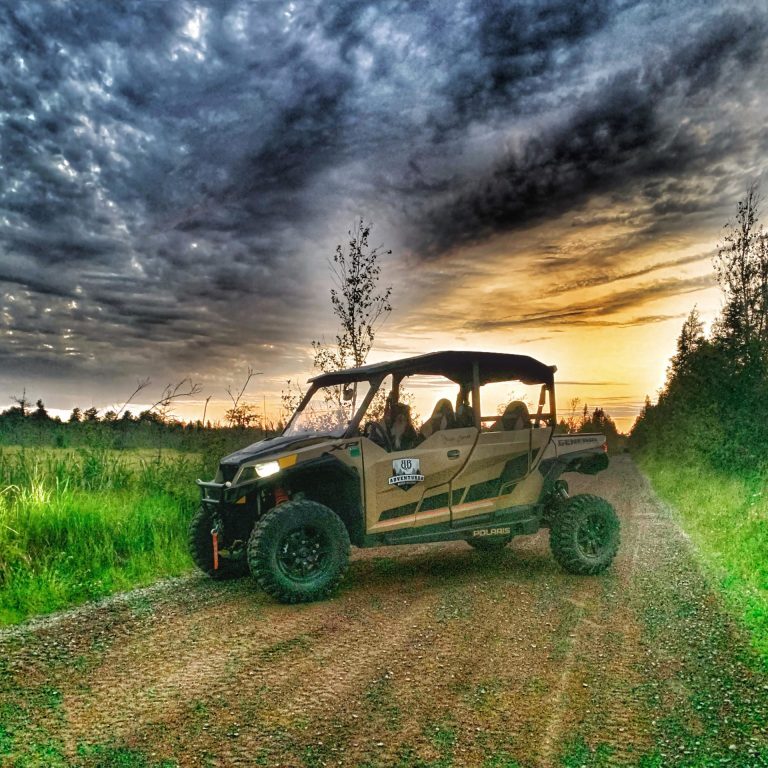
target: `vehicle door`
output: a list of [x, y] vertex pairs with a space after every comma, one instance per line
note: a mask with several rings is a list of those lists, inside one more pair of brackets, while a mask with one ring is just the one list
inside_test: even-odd
[[461, 471], [472, 450], [479, 430], [473, 427], [439, 429], [424, 439], [419, 428], [426, 419], [418, 417], [423, 413], [431, 413], [434, 403], [442, 396], [449, 398], [458, 393], [458, 386], [441, 377], [411, 376], [401, 384], [400, 400], [413, 403], [411, 411], [416, 411], [419, 439], [415, 447], [389, 451], [367, 438], [361, 440], [364, 466], [367, 534], [380, 533], [408, 527], [450, 522], [450, 481]]
[[[481, 430], [470, 460], [452, 483], [452, 523], [461, 524], [470, 518], [492, 522], [497, 511], [534, 502], [538, 497], [541, 485], [538, 474], [533, 472], [551, 436], [551, 427], [537, 418], [539, 403], [539, 389], [525, 387], [518, 382], [509, 382], [502, 384], [489, 384], [480, 388]], [[503, 415], [511, 405], [516, 413], [526, 413], [527, 418], [508, 418]], [[514, 406], [518, 403], [525, 405], [525, 409], [518, 411]]]

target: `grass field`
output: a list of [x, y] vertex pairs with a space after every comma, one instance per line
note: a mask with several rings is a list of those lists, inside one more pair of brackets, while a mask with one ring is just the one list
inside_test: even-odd
[[766, 478], [758, 474], [739, 478], [687, 465], [672, 465], [667, 461], [642, 454], [636, 459], [650, 479], [655, 490], [679, 515], [682, 527], [692, 538], [708, 571], [719, 583], [728, 602], [742, 616], [752, 635], [754, 644], [764, 659], [768, 659], [768, 495]]
[[191, 563], [186, 548], [186, 526], [199, 497], [193, 479], [213, 473], [199, 455], [151, 451], [4, 449], [0, 452], [0, 624], [15, 623], [34, 615], [47, 613], [191, 569]]

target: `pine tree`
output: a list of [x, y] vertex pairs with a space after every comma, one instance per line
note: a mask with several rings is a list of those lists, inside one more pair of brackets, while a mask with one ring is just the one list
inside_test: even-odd
[[695, 353], [701, 349], [705, 341], [702, 322], [696, 306], [694, 306], [684, 322], [677, 340], [677, 352], [671, 359], [669, 368], [667, 372], [667, 382], [671, 382], [686, 374], [690, 371], [691, 363]]
[[721, 317], [716, 326], [716, 334], [740, 355], [741, 362], [746, 362], [756, 354], [765, 356], [768, 351], [768, 235], [759, 222], [759, 208], [761, 200], [757, 185], [753, 183], [747, 191], [746, 197], [738, 202], [736, 216], [725, 225], [724, 232], [714, 263], [717, 278], [724, 295], [725, 303]]

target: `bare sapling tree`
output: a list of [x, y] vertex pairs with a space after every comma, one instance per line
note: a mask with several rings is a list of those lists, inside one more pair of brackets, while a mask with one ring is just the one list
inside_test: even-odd
[[207, 410], [209, 402], [212, 396], [210, 394], [205, 400], [203, 415], [201, 423], [203, 427], [205, 427]]
[[570, 399], [569, 404], [569, 411], [567, 416], [561, 419], [559, 427], [567, 433], [577, 433], [582, 422], [582, 421], [577, 414], [582, 404], [580, 397], [575, 397]]
[[286, 380], [287, 389], [282, 389], [280, 399], [281, 403], [280, 410], [280, 420], [283, 426], [286, 424], [296, 410], [303, 399], [305, 394], [299, 382], [291, 379]]
[[182, 398], [188, 397], [192, 397], [200, 393], [202, 386], [197, 383], [193, 383], [191, 379], [184, 378], [175, 385], [168, 384], [164, 390], [160, 399], [147, 409], [148, 413], [156, 412], [162, 422], [166, 422], [172, 414], [171, 410], [176, 401]]
[[262, 372], [255, 372], [250, 365], [247, 370], [246, 379], [236, 395], [231, 386], [227, 386], [226, 390], [232, 402], [232, 407], [225, 412], [225, 417], [231, 427], [247, 428], [255, 425], [258, 418], [258, 411], [257, 407], [251, 404], [241, 402], [244, 394], [250, 382], [255, 376], [262, 375]]
[[134, 397], [149, 386], [152, 380], [148, 377], [137, 381], [137, 385], [135, 389], [119, 409], [116, 413], [116, 418], [120, 416], [129, 403], [131, 403]]
[[315, 369], [326, 372], [364, 365], [374, 342], [376, 330], [391, 311], [390, 297], [392, 290], [391, 286], [380, 289], [379, 284], [381, 273], [380, 260], [382, 256], [391, 254], [390, 250], [384, 251], [381, 246], [370, 248], [369, 239], [372, 225], [364, 223], [361, 217], [348, 233], [349, 237], [346, 250], [339, 244], [329, 264], [334, 284], [331, 290], [331, 305], [340, 327], [333, 346], [314, 340], [312, 343]]
[[14, 395], [9, 398], [17, 404], [18, 412], [22, 417], [26, 417], [29, 412], [30, 402], [26, 396], [26, 388], [24, 388], [21, 396]]
[[[348, 232], [346, 250], [340, 243], [329, 263], [333, 284], [330, 293], [332, 311], [340, 325], [333, 345], [313, 339], [314, 367], [321, 372], [330, 372], [364, 365], [375, 340], [376, 332], [392, 309], [390, 301], [392, 286], [380, 287], [381, 270], [380, 261], [382, 256], [391, 255], [391, 250], [384, 250], [382, 246], [370, 247], [371, 224], [366, 224], [361, 217]], [[355, 385], [352, 400], [345, 402], [340, 388], [327, 392], [328, 406], [343, 411], [354, 411], [357, 404], [357, 389]], [[379, 414], [384, 410], [384, 393], [371, 407]]]

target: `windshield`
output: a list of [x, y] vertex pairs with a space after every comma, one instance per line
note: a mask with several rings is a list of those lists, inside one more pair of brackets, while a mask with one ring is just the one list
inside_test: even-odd
[[349, 384], [324, 387], [318, 388], [307, 403], [298, 409], [284, 433], [285, 436], [293, 436], [311, 434], [325, 435], [337, 437], [342, 436], [357, 413], [370, 389], [370, 384], [367, 380]]

